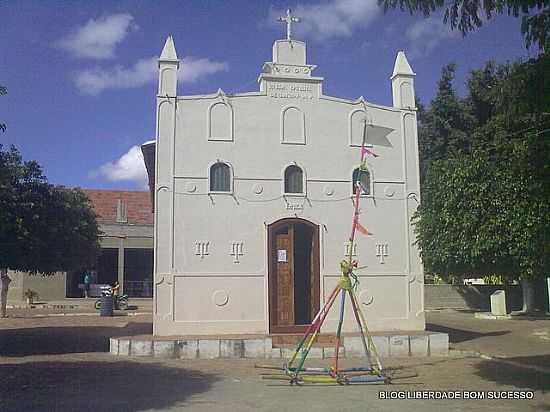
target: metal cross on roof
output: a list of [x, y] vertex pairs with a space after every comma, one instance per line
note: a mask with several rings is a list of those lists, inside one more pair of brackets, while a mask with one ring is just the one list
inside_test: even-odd
[[285, 17], [279, 17], [277, 21], [286, 23], [287, 27], [287, 40], [291, 40], [292, 34], [292, 23], [297, 23], [301, 21], [302, 20], [298, 17], [292, 16], [291, 14], [291, 10], [287, 9]]

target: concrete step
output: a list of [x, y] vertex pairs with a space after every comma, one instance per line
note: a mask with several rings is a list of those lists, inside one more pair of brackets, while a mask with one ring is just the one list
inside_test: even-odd
[[[194, 359], [243, 358], [288, 359], [294, 354], [295, 346], [284, 344], [284, 348], [273, 345], [273, 337], [257, 335], [248, 337], [244, 336], [188, 337], [156, 337], [152, 335], [143, 335], [139, 336], [110, 338], [110, 351], [112, 355], [127, 356], [141, 356], [165, 358]], [[447, 356], [449, 352], [449, 341], [448, 334], [444, 333], [424, 331], [409, 334], [396, 332], [386, 334], [378, 333], [371, 338], [380, 357], [404, 357]], [[362, 340], [360, 336], [344, 336], [340, 353], [340, 357], [365, 357]], [[334, 358], [335, 352], [334, 346], [312, 347], [308, 357], [314, 359]]]
[[[274, 348], [280, 348], [293, 347], [299, 344], [299, 342], [303, 339], [304, 333], [300, 334], [274, 334], [270, 335], [272, 340], [272, 344]], [[336, 344], [336, 334], [320, 334], [316, 340], [313, 346], [316, 347], [334, 347]]]

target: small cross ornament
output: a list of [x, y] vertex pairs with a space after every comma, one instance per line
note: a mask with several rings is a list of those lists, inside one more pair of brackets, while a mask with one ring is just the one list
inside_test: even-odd
[[233, 241], [230, 255], [234, 257], [234, 263], [240, 263], [239, 257], [244, 255], [243, 254], [243, 242], [234, 242]]
[[195, 255], [199, 256], [202, 260], [205, 256], [209, 255], [209, 242], [195, 242]]
[[388, 243], [377, 243], [376, 246], [376, 255], [379, 259], [380, 264], [384, 264], [385, 262], [385, 257], [389, 256], [388, 249]]
[[348, 241], [345, 245], [345, 254], [344, 256], [349, 258], [351, 253], [351, 257], [353, 257], [357, 256], [357, 245], [355, 242], [351, 248], [351, 243], [349, 242]]
[[281, 22], [286, 23], [287, 27], [287, 40], [291, 40], [292, 36], [292, 23], [297, 23], [301, 21], [302, 20], [298, 17], [292, 16], [291, 11], [290, 9], [287, 9], [285, 17], [279, 17], [277, 21]]

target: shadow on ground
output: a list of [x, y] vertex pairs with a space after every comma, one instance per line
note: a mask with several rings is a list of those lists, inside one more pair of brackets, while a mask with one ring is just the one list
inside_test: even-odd
[[21, 328], [0, 330], [0, 356], [20, 356], [75, 353], [92, 352], [109, 352], [109, 337], [129, 336], [145, 334], [152, 334], [152, 323], [138, 323], [130, 322], [126, 327], [81, 326], [30, 328]]
[[213, 383], [219, 379], [216, 375], [180, 368], [175, 368], [156, 363], [136, 363], [127, 361], [105, 362], [74, 362], [31, 362], [14, 365], [0, 365], [0, 372], [2, 411], [54, 411], [59, 412], [72, 411], [135, 411], [164, 409], [186, 400], [189, 396], [208, 391]]
[[[476, 374], [482, 378], [499, 384], [515, 386], [520, 389], [529, 390], [541, 390], [544, 392], [550, 392], [550, 374], [536, 371], [504, 363], [500, 361], [490, 360], [485, 360], [476, 365], [477, 370]], [[507, 361], [511, 361], [523, 364], [537, 365], [550, 364], [550, 355], [542, 355], [540, 356], [524, 357], [506, 358]]]
[[458, 343], [466, 341], [472, 340], [483, 337], [494, 336], [499, 336], [506, 335], [512, 332], [508, 330], [488, 332], [484, 333], [467, 330], [453, 328], [431, 323], [426, 323], [426, 330], [430, 331], [448, 333], [449, 335], [449, 343]]

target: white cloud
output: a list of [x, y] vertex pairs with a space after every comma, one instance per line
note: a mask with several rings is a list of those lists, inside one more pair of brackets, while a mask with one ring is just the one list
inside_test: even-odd
[[[82, 92], [92, 95], [97, 95], [106, 89], [123, 89], [140, 87], [148, 83], [156, 82], [158, 78], [158, 68], [157, 57], [152, 57], [138, 60], [133, 66], [127, 67], [119, 65], [108, 68], [102, 68], [98, 67], [77, 73], [74, 79], [77, 86]], [[228, 63], [213, 61], [207, 58], [203, 58], [185, 57], [182, 62], [178, 74], [178, 79], [184, 83], [192, 83], [205, 76], [213, 74], [222, 71], [228, 71]]]
[[137, 26], [133, 21], [133, 17], [129, 14], [115, 14], [95, 19], [90, 19], [86, 24], [64, 38], [58, 41], [56, 45], [68, 51], [75, 56], [79, 57], [97, 59], [109, 59], [114, 57], [114, 51], [117, 45], [129, 34], [131, 30], [135, 30]]
[[129, 181], [137, 183], [140, 188], [146, 189], [148, 180], [142, 152], [140, 147], [136, 145], [131, 147], [129, 150], [118, 159], [112, 162], [108, 162], [99, 167], [98, 169], [90, 174], [93, 177], [103, 177], [110, 181]]
[[213, 61], [207, 58], [200, 58], [188, 57], [183, 59], [178, 74], [178, 79], [185, 83], [192, 83], [200, 79], [201, 77], [228, 70], [228, 63]]
[[[309, 4], [305, 5], [298, 3], [292, 13], [301, 18], [301, 22], [294, 25], [293, 27], [298, 36], [307, 36], [315, 40], [321, 41], [335, 38], [346, 37], [350, 37], [355, 29], [367, 27], [375, 18], [379, 14], [380, 10], [376, 0], [331, 0], [313, 4]], [[279, 16], [285, 15], [285, 11], [271, 8], [269, 14], [269, 20], [272, 25], [277, 24], [282, 25], [282, 23], [275, 22]]]
[[76, 86], [83, 92], [88, 94], [95, 95], [99, 94], [105, 89], [120, 89], [138, 87], [152, 81], [158, 76], [157, 59], [155, 56], [147, 59], [140, 59], [132, 67], [125, 67], [121, 65], [117, 65], [110, 68], [102, 68], [98, 67], [80, 72], [76, 74], [75, 79]]
[[455, 38], [459, 36], [458, 32], [451, 30], [449, 26], [444, 24], [441, 16], [435, 15], [431, 17], [418, 20], [407, 29], [406, 34], [407, 38], [411, 43], [410, 55], [418, 57], [427, 56], [444, 41]]

